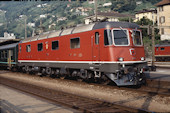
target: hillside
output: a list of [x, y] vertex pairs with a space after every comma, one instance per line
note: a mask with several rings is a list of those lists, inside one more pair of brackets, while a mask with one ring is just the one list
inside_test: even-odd
[[[63, 1], [37, 1], [19, 2], [7, 1], [9, 2], [4, 1], [0, 1], [0, 37], [3, 36], [4, 31], [9, 31], [7, 32], [13, 33], [18, 37], [16, 38], [20, 38], [24, 37], [25, 30], [24, 26], [25, 20], [26, 17], [27, 19], [27, 28], [28, 38], [32, 33], [34, 29], [37, 34], [41, 29], [40, 28], [43, 28], [44, 31], [47, 31], [55, 29], [60, 29], [62, 25], [64, 27], [84, 23], [84, 17], [94, 14], [94, 4], [87, 1], [85, 2], [81, 2], [73, 1], [75, 2]], [[155, 7], [154, 4], [162, 0], [98, 0], [98, 10], [101, 11], [116, 11], [122, 13], [136, 14], [135, 13], [135, 12], [143, 9], [144, 8], [151, 8]], [[106, 3], [110, 3], [113, 5], [105, 6], [103, 5]], [[42, 27], [40, 25], [40, 23], [42, 23]]]

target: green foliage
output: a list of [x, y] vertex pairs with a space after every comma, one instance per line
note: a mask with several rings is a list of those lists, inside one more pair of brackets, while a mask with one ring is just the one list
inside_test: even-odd
[[150, 2], [145, 2], [137, 6], [136, 7], [134, 10], [134, 12], [136, 12], [140, 11], [144, 9], [156, 8], [156, 6], [155, 6]]
[[143, 25], [152, 25], [153, 23], [151, 20], [145, 17], [144, 17], [135, 23], [138, 23], [136, 24]]
[[123, 17], [125, 18], [119, 18], [119, 21], [128, 22], [130, 21], [131, 23], [133, 20], [134, 19], [127, 17]]
[[[153, 25], [153, 21], [150, 20], [144, 17], [145, 18], [143, 18], [135, 23], [138, 23], [136, 24], [142, 25], [146, 25], [144, 26], [149, 25], [150, 25], [149, 34], [148, 33], [147, 28], [142, 28], [143, 41], [145, 50], [145, 54], [147, 58], [148, 57], [151, 56], [152, 48], [152, 35], [151, 30], [152, 32], [151, 26]], [[155, 39], [155, 44], [158, 44], [160, 41], [159, 29], [154, 29]]]
[[[91, 10], [87, 12], [90, 16], [94, 14], [94, 4], [89, 4], [88, 1], [84, 2], [79, 1], [81, 2], [73, 1], [75, 2], [63, 1], [21, 1], [19, 2], [12, 1], [8, 2], [4, 1], [0, 2], [0, 10], [3, 10], [7, 12], [4, 14], [0, 13], [0, 23], [7, 23], [7, 31], [10, 32], [14, 33], [18, 38], [26, 36], [25, 35], [24, 20], [18, 17], [22, 15], [27, 15], [27, 23], [32, 22], [30, 23], [35, 23], [36, 27], [34, 28], [27, 27], [27, 32], [30, 37], [33, 29], [37, 30], [34, 32], [38, 32], [40, 24], [40, 15], [45, 14], [46, 16], [47, 17], [42, 19], [42, 23], [45, 28], [46, 32], [50, 30], [48, 26], [52, 24], [56, 24], [55, 29], [60, 29], [62, 25], [63, 27], [84, 23], [84, 17], [86, 16], [79, 16], [75, 14], [76, 8], [79, 7], [91, 8]], [[98, 10], [101, 11], [117, 11], [121, 13], [132, 13], [134, 14], [137, 9], [145, 7], [152, 7], [154, 6], [152, 5], [162, 0], [140, 0], [146, 5], [142, 5], [136, 6], [136, 1], [140, 1], [138, 0], [98, 0]], [[6, 31], [4, 26], [0, 26], [0, 36], [3, 36], [3, 32]], [[64, 21], [59, 21], [57, 24], [57, 19], [61, 17], [65, 17], [68, 19]], [[103, 7], [103, 4], [108, 2], [112, 2], [112, 6]], [[119, 20], [124, 21], [129, 21], [129, 19], [127, 18], [122, 18]], [[37, 7], [37, 5], [41, 5], [43, 6], [41, 7]], [[68, 4], [70, 4], [70, 7], [67, 7]], [[73, 11], [72, 12], [69, 10], [73, 9]], [[47, 4], [44, 6], [41, 4]]]
[[[152, 26], [153, 25], [153, 21], [150, 20], [144, 17], [135, 23], [139, 24], [137, 25], [148, 25]], [[142, 32], [144, 37], [147, 37], [149, 34], [150, 37], [151, 33], [151, 30], [152, 32], [151, 28], [150, 26], [149, 33], [148, 35], [148, 31], [147, 30], [149, 29], [145, 28], [142, 28]], [[155, 38], [156, 40], [160, 40], [159, 29], [154, 29]]]

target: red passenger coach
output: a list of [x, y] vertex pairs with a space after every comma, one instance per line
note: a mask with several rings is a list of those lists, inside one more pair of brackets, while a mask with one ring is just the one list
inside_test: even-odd
[[156, 45], [155, 48], [155, 55], [156, 61], [170, 61], [170, 44], [159, 44], [161, 45]]
[[31, 71], [36, 70], [46, 74], [54, 74], [58, 76], [62, 76], [79, 77], [86, 80], [91, 79], [98, 79], [105, 80], [108, 78], [113, 81], [118, 85], [135, 85], [139, 84], [143, 81], [144, 75], [143, 71], [147, 63], [145, 60], [144, 48], [143, 46], [141, 32], [138, 28], [140, 27], [134, 23], [118, 22], [104, 22], [100, 23], [97, 23], [56, 31], [47, 32], [24, 40], [19, 44], [19, 48], [18, 57], [19, 66], [25, 71]]

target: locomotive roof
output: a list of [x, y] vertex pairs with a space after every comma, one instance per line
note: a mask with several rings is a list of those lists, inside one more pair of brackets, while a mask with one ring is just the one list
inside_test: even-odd
[[165, 44], [167, 45], [155, 45], [155, 47], [166, 47], [170, 46], [170, 44]]
[[28, 38], [23, 40], [22, 43], [24, 43], [32, 41], [40, 40], [49, 38], [53, 38], [54, 37], [67, 35], [72, 34], [83, 32], [93, 30], [104, 28], [120, 28], [118, 27], [125, 28], [130, 28], [135, 29], [140, 27], [138, 25], [134, 23], [124, 22], [100, 22], [98, 23], [94, 23], [87, 25], [79, 26], [71, 28], [60, 30], [56, 31], [56, 30], [51, 31], [42, 33], [33, 37]]
[[165, 47], [170, 46], [170, 40], [164, 40], [160, 42], [161, 43], [154, 46], [156, 47]]

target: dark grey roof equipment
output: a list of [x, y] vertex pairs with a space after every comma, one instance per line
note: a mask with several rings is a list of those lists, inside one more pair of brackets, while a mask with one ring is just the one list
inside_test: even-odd
[[121, 28], [119, 27], [126, 28], [130, 28], [135, 29], [140, 27], [138, 25], [134, 23], [124, 22], [101, 22], [103, 23], [98, 23], [94, 25], [93, 30], [95, 29], [106, 28], [107, 28], [108, 25], [110, 28]]
[[83, 25], [71, 28], [61, 30], [55, 31], [56, 30], [42, 33], [39, 35], [32, 37], [26, 39], [21, 42], [24, 43], [32, 41], [40, 40], [49, 38], [53, 38], [54, 37], [67, 35], [72, 34], [84, 32], [92, 30], [104, 28], [108, 28], [108, 26], [111, 28], [130, 28], [135, 29], [140, 27], [138, 25], [134, 23], [124, 22], [95, 22], [97, 23], [93, 23], [88, 25]]

